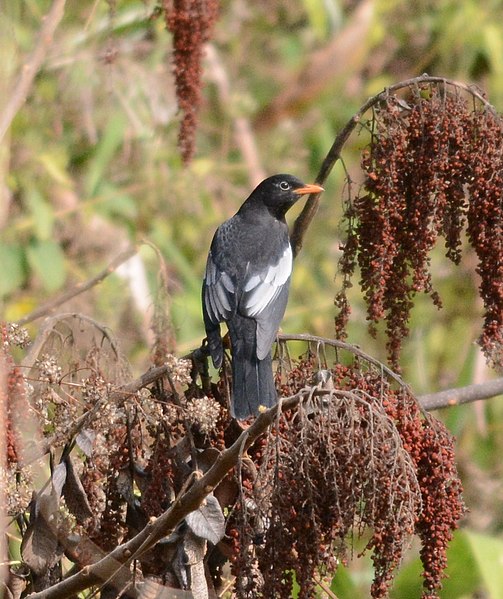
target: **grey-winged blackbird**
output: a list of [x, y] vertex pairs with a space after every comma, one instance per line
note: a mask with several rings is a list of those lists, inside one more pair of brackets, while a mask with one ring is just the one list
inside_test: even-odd
[[292, 175], [280, 174], [266, 179], [257, 186], [235, 215], [221, 225], [215, 233], [208, 257], [202, 292], [203, 314], [209, 348], [215, 368], [219, 368], [223, 360], [223, 348], [219, 324], [225, 321], [229, 328], [232, 356], [232, 387], [231, 410], [233, 416], [239, 420], [258, 413], [259, 406], [271, 407], [278, 401], [272, 371], [271, 349], [286, 308], [292, 265], [292, 253], [285, 213], [302, 195], [324, 191], [319, 185], [307, 185]]

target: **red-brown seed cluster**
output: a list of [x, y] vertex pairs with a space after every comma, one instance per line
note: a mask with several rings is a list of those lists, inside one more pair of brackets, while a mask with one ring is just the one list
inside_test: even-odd
[[484, 328], [479, 342], [489, 360], [496, 366], [503, 367], [503, 125], [500, 119], [491, 114], [476, 114], [473, 118], [473, 127], [476, 137], [477, 155], [473, 176], [468, 186], [471, 199], [468, 215], [468, 232], [470, 241], [476, 252], [479, 260], [477, 271], [481, 278], [480, 293], [485, 306]]
[[218, 0], [163, 0], [166, 25], [173, 35], [173, 49], [174, 71], [178, 104], [183, 113], [183, 117], [179, 134], [179, 145], [184, 163], [191, 161], [195, 145], [195, 135], [197, 124], [197, 114], [201, 101], [201, 84], [203, 45], [210, 39], [215, 21], [218, 13]]
[[142, 497], [142, 508], [148, 517], [159, 516], [167, 507], [172, 499], [172, 497], [175, 475], [173, 460], [173, 452], [170, 450], [169, 441], [160, 431], [157, 435], [157, 440], [156, 445], [146, 469], [146, 473], [149, 478], [150, 483], [148, 484]]
[[362, 156], [362, 167], [366, 175], [363, 191], [346, 209], [347, 239], [340, 267], [344, 279], [343, 289], [335, 298], [340, 311], [336, 322], [337, 336], [344, 337], [349, 311], [346, 293], [357, 265], [361, 273], [361, 284], [367, 306], [367, 315], [374, 333], [376, 323], [385, 319], [390, 361], [397, 369], [402, 341], [409, 331], [408, 322], [414, 296], [418, 291], [430, 294], [435, 304], [440, 306], [440, 298], [432, 287], [429, 255], [440, 235], [444, 237], [447, 257], [455, 263], [460, 261], [463, 230], [467, 222], [469, 240], [479, 259], [477, 271], [481, 278], [480, 290], [485, 309], [485, 321], [480, 343], [489, 360], [497, 365], [503, 361], [503, 121], [485, 107], [470, 107], [466, 99], [457, 94], [428, 86], [413, 91], [407, 108], [394, 96], [389, 96], [374, 112], [371, 143]]
[[[338, 561], [345, 561], [351, 550], [351, 537], [371, 534], [366, 548], [372, 552], [375, 573], [370, 595], [375, 598], [387, 597], [396, 569], [411, 536], [416, 533], [421, 540], [426, 596], [435, 598], [446, 564], [446, 547], [463, 512], [460, 483], [455, 468], [452, 438], [440, 423], [422, 413], [414, 397], [405, 389], [392, 387], [377, 370], [355, 361], [351, 366], [336, 364], [331, 370], [334, 389], [325, 396], [311, 398], [292, 413], [284, 414], [256, 454], [258, 471], [254, 480], [242, 482], [244, 497], [236, 511], [232, 529], [236, 552], [233, 569], [238, 579], [236, 590], [238, 598], [290, 596], [294, 571], [301, 598], [313, 597], [314, 575], [320, 571], [335, 572]], [[293, 364], [289, 374], [283, 373], [282, 391], [290, 396], [313, 379], [319, 361], [308, 357]]]

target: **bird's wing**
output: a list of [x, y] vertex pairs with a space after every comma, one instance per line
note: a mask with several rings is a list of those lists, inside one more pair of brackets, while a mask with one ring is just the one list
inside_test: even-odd
[[269, 352], [284, 314], [287, 302], [290, 278], [292, 270], [292, 253], [290, 244], [287, 244], [278, 262], [264, 267], [258, 272], [249, 267], [243, 288], [243, 293], [240, 303], [240, 313], [256, 320], [257, 324], [257, 357], [262, 360]]
[[236, 295], [236, 289], [233, 281], [227, 272], [218, 266], [210, 249], [207, 262], [203, 288], [203, 301], [205, 310], [210, 321], [214, 324], [227, 320], [235, 311]]

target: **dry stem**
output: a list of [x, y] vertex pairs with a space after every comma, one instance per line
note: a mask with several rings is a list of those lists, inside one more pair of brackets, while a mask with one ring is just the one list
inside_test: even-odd
[[43, 24], [39, 35], [37, 44], [30, 56], [23, 66], [21, 73], [4, 111], [0, 116], [0, 144], [3, 139], [17, 113], [25, 102], [34, 79], [42, 64], [46, 56], [48, 50], [52, 42], [54, 33], [63, 16], [66, 0], [54, 0], [50, 10], [43, 19]]

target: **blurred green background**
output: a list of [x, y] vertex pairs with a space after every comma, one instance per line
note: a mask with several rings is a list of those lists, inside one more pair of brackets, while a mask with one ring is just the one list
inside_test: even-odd
[[[28, 95], [0, 146], [0, 318], [15, 321], [75, 283], [87, 281], [130, 244], [147, 240], [158, 248], [166, 263], [171, 315], [180, 355], [199, 345], [203, 332], [200, 304], [200, 285], [209, 244], [216, 226], [233, 214], [262, 176], [288, 171], [311, 183], [336, 134], [367, 98], [391, 84], [426, 72], [479, 85], [500, 113], [503, 109], [503, 2], [495, 0], [291, 0], [223, 1], [212, 41], [204, 60], [204, 86], [195, 156], [188, 168], [183, 166], [176, 146], [179, 122], [171, 64], [171, 37], [156, 14], [154, 0], [92, 0], [66, 3], [64, 15]], [[451, 578], [446, 582], [442, 597], [503, 598], [503, 402], [495, 399], [444, 411], [441, 415], [458, 439], [457, 450], [469, 513], [451, 549]], [[435, 283], [445, 304], [438, 312], [428, 298], [418, 297], [403, 357], [403, 375], [418, 393], [482, 381], [491, 376], [475, 344], [481, 325], [474, 254], [467, 250], [460, 268], [451, 266], [439, 247], [432, 259]], [[359, 152], [365, 143], [364, 136], [354, 135], [328, 180], [319, 211], [296, 262], [284, 331], [333, 336], [334, 297], [340, 283], [337, 267], [343, 231], [340, 223], [345, 190], [345, 169], [359, 182]], [[138, 374], [148, 365], [150, 337], [149, 320], [159, 283], [159, 259], [152, 247], [142, 243], [138, 257], [90, 291], [61, 306], [60, 311], [82, 311], [113, 329]], [[0, 113], [4, 113], [51, 4], [45, 0], [3, 1], [0, 5]], [[346, 570], [340, 570], [331, 587], [338, 597], [365, 597], [372, 574], [367, 560], [357, 560]], [[352, 290], [353, 314], [348, 339], [379, 359], [385, 359], [384, 338], [371, 339], [367, 334], [364, 309], [357, 286]], [[397, 580], [394, 598], [418, 597], [421, 581], [414, 551]], [[297, 205], [288, 216], [291, 223], [302, 207]], [[39, 322], [28, 327], [35, 336]]]

